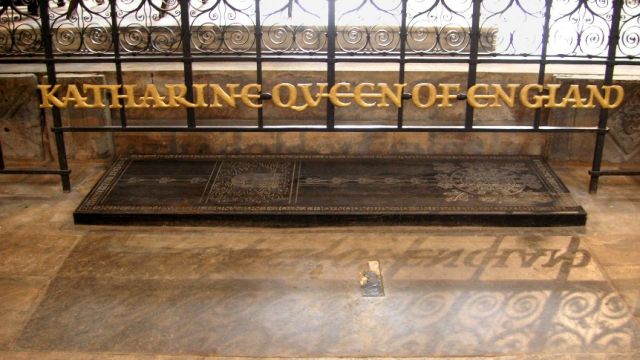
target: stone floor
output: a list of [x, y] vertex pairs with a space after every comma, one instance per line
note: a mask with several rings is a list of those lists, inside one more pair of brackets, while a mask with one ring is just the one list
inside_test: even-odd
[[[64, 195], [55, 177], [0, 176], [0, 359], [196, 359], [226, 357], [371, 357], [394, 358], [403, 357], [497, 359], [640, 359], [640, 224], [640, 179], [604, 178], [598, 195], [587, 195], [586, 165], [559, 163], [551, 164], [589, 214], [587, 227], [507, 228], [389, 226], [293, 228], [217, 227], [166, 227], [74, 226], [71, 213], [105, 169], [107, 164], [72, 163], [74, 191]], [[363, 297], [359, 286], [360, 274], [371, 259], [380, 261], [386, 297]]]

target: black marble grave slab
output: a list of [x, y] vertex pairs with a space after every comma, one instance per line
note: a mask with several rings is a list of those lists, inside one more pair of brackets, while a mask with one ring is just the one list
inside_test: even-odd
[[263, 155], [223, 156], [141, 155], [121, 158], [115, 162], [75, 211], [74, 218], [78, 224], [189, 223], [247, 222], [276, 225], [304, 225], [363, 222], [477, 225], [523, 225], [540, 226], [563, 225], [585, 225], [586, 213], [571, 197], [567, 189], [548, 165], [540, 157], [520, 156], [390, 156], [380, 157]]

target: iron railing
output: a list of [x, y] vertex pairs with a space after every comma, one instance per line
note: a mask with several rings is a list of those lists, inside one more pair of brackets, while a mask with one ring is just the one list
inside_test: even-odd
[[[336, 64], [341, 62], [398, 63], [398, 82], [405, 83], [406, 64], [415, 63], [468, 63], [467, 87], [476, 83], [479, 64], [538, 64], [538, 83], [544, 84], [548, 64], [595, 64], [605, 66], [604, 85], [612, 84], [615, 65], [640, 65], [640, 1], [634, 0], [277, 0], [262, 1], [258, 0], [72, 0], [66, 5], [63, 1], [3, 0], [0, 15], [0, 64], [42, 63], [46, 65], [49, 84], [56, 84], [56, 65], [66, 63], [114, 63], [117, 83], [123, 84], [123, 64], [137, 62], [182, 62], [188, 101], [193, 101], [193, 63], [198, 62], [253, 62], [256, 66], [256, 83], [263, 84], [263, 64], [267, 62], [320, 62], [326, 64], [326, 81], [330, 87], [336, 83]], [[595, 134], [595, 148], [591, 173], [590, 192], [596, 192], [599, 177], [607, 175], [638, 175], [636, 171], [601, 170], [604, 142], [607, 131], [608, 111], [601, 108], [598, 123], [593, 126], [548, 126], [543, 124], [541, 109], [536, 110], [530, 125], [490, 126], [475, 124], [474, 109], [467, 104], [463, 125], [406, 125], [403, 107], [398, 107], [396, 125], [336, 125], [334, 105], [328, 100], [325, 125], [266, 126], [262, 109], [256, 110], [256, 125], [221, 126], [199, 125], [195, 110], [186, 108], [184, 126], [129, 125], [126, 108], [119, 109], [120, 124], [116, 126], [63, 126], [59, 108], [51, 109], [59, 169], [6, 169], [0, 147], [0, 173], [41, 173], [60, 174], [64, 191], [71, 189], [64, 140], [64, 132], [224, 132], [323, 131], [516, 132], [590, 132]], [[260, 101], [268, 101], [272, 96], [264, 91]], [[410, 99], [412, 94], [403, 94], [403, 101]]]

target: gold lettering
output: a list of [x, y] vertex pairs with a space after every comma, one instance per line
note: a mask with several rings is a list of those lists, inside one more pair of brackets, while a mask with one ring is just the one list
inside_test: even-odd
[[213, 91], [213, 103], [209, 106], [215, 108], [219, 108], [223, 107], [219, 100], [222, 99], [229, 107], [236, 108], [236, 99], [239, 97], [236, 91], [240, 84], [227, 84], [226, 86], [229, 91], [228, 94], [219, 84], [211, 84], [210, 87]]
[[373, 90], [375, 86], [373, 83], [361, 83], [356, 85], [354, 89], [354, 100], [357, 105], [364, 108], [374, 107], [377, 104], [374, 102], [372, 103], [364, 101], [364, 98], [379, 98], [380, 96], [379, 94], [367, 93], [363, 93], [364, 88], [368, 88], [371, 90]]
[[[144, 107], [165, 108], [170, 106], [165, 102], [166, 97], [159, 94], [157, 87], [153, 84], [148, 84], [145, 89], [144, 95], [140, 99], [143, 104], [143, 108]], [[152, 101], [152, 104], [151, 104], [147, 101]]]
[[547, 104], [543, 107], [548, 108], [560, 108], [565, 106], [564, 100], [560, 103], [557, 102], [557, 93], [561, 86], [560, 84], [551, 84], [547, 85], [548, 95], [543, 97], [543, 101], [545, 98], [548, 100]]
[[105, 108], [106, 106], [104, 103], [103, 98], [102, 85], [90, 84], [83, 84], [82, 89], [83, 87], [83, 91], [86, 95], [90, 90], [92, 92], [94, 100], [94, 103], [89, 105], [90, 108]]
[[347, 107], [351, 105], [351, 102], [345, 102], [341, 101], [340, 97], [353, 97], [353, 93], [338, 93], [338, 90], [343, 87], [345, 91], [351, 91], [351, 83], [341, 82], [334, 85], [330, 90], [329, 98], [332, 103], [336, 106], [341, 107]]
[[167, 107], [178, 107], [183, 106], [192, 108], [197, 106], [195, 104], [188, 101], [185, 97], [186, 93], [187, 93], [187, 89], [186, 85], [182, 84], [166, 84], [165, 87], [167, 89], [168, 97], [168, 102]]
[[507, 86], [510, 92], [508, 94], [505, 92], [500, 84], [493, 84], [491, 85], [494, 90], [496, 95], [494, 99], [494, 102], [490, 104], [490, 107], [500, 107], [502, 106], [498, 100], [502, 100], [508, 107], [514, 107], [515, 103], [516, 91], [520, 85], [516, 84], [508, 84]]
[[[282, 108], [290, 108], [294, 107], [297, 100], [297, 88], [293, 84], [287, 83], [281, 83], [276, 85], [272, 89], [272, 100], [275, 105]], [[288, 92], [288, 99], [286, 103], [283, 103], [282, 99], [281, 88], [286, 88]], [[303, 107], [299, 109], [294, 109], [301, 112], [307, 106], [303, 106]]]
[[135, 85], [124, 85], [121, 87], [125, 90], [123, 95], [118, 95], [118, 98], [121, 98], [126, 100], [125, 107], [128, 108], [144, 108], [148, 107], [146, 103], [144, 101], [140, 103], [136, 103], [135, 98]]
[[381, 99], [377, 106], [378, 107], [390, 107], [386, 100], [389, 98], [393, 102], [396, 107], [400, 108], [402, 105], [402, 93], [404, 88], [407, 84], [394, 84], [395, 92], [391, 90], [391, 88], [385, 83], [379, 83], [376, 85], [380, 88], [381, 94]]
[[[596, 85], [587, 85], [587, 89], [591, 92], [590, 93], [589, 99], [586, 105], [587, 108], [593, 108], [596, 106], [593, 101], [597, 101], [600, 106], [605, 109], [611, 109], [619, 107], [623, 101], [624, 97], [624, 89], [621, 85], [601, 86], [604, 91], [604, 97], [600, 92]], [[612, 89], [616, 91], [616, 99], [614, 103], [611, 103], [611, 93]]]
[[563, 100], [561, 104], [565, 108], [569, 103], [573, 103], [572, 108], [587, 108], [586, 99], [581, 97], [580, 89], [579, 85], [570, 85], [566, 95]]
[[74, 84], [69, 84], [67, 87], [67, 91], [65, 97], [62, 99], [67, 107], [70, 101], [75, 103], [74, 108], [90, 108], [86, 101], [88, 97], [83, 97], [80, 93], [76, 85]]
[[486, 100], [487, 99], [494, 99], [495, 101], [496, 96], [489, 94], [476, 94], [477, 90], [481, 89], [485, 92], [487, 92], [490, 86], [486, 84], [477, 84], [472, 86], [468, 89], [467, 96], [467, 100], [470, 106], [477, 108], [485, 108], [489, 106], [489, 102], [483, 103], [479, 102], [478, 99]]
[[457, 94], [450, 94], [451, 90], [459, 92], [460, 88], [460, 84], [440, 84], [439, 87], [442, 93], [443, 94], [435, 96], [442, 101], [436, 106], [440, 108], [444, 108], [453, 107], [453, 105], [449, 101], [453, 99], [457, 99]]
[[62, 101], [55, 96], [55, 93], [61, 88], [61, 84], [57, 84], [52, 87], [51, 85], [37, 85], [41, 92], [42, 102], [39, 108], [51, 108], [54, 106], [60, 108], [65, 108], [67, 105], [67, 103]]
[[106, 90], [109, 94], [109, 98], [111, 99], [111, 103], [109, 107], [109, 108], [113, 109], [117, 109], [122, 108], [122, 106], [119, 101], [120, 97], [118, 90], [121, 89], [121, 85], [98, 85], [97, 87], [101, 90]]
[[[437, 89], [433, 84], [429, 83], [418, 83], [413, 87], [412, 92], [412, 101], [415, 106], [422, 109], [430, 107], [434, 105], [436, 101], [436, 97]], [[424, 104], [420, 100], [420, 96], [422, 88], [426, 88], [428, 91], [427, 100]]]
[[198, 108], [204, 108], [208, 107], [208, 105], [205, 100], [205, 90], [207, 86], [207, 84], [194, 84], [193, 87], [195, 91], [194, 98], [195, 96], [195, 107]]
[[[188, 88], [183, 84], [165, 84], [166, 95], [161, 95], [155, 84], [146, 84], [143, 96], [136, 97], [136, 89], [140, 92], [140, 86], [126, 85], [71, 84], [65, 87], [65, 97], [58, 97], [63, 85], [38, 85], [42, 100], [39, 108], [67, 108], [71, 102], [77, 108], [104, 108], [108, 105], [110, 109], [131, 108], [175, 108], [179, 107], [198, 108], [210, 107], [219, 108], [226, 106], [236, 108], [239, 100], [247, 107], [255, 109], [263, 107], [260, 84], [253, 83], [242, 86], [238, 84], [193, 84], [193, 100], [187, 100]], [[586, 85], [589, 96], [582, 97], [584, 91], [579, 85], [541, 84], [532, 83], [521, 86], [517, 84], [475, 84], [467, 89], [467, 102], [469, 106], [480, 109], [506, 106], [514, 108], [517, 94], [521, 105], [529, 109], [547, 108], [562, 108], [570, 106], [577, 109], [601, 107], [607, 109], [618, 108], [624, 101], [624, 88], [619, 85], [602, 86]], [[365, 82], [354, 85], [347, 82], [339, 82], [329, 89], [327, 83], [306, 83], [302, 84], [280, 83], [273, 87], [272, 101], [275, 106], [300, 111], [316, 107], [327, 97], [336, 107], [347, 107], [352, 105], [352, 101], [358, 106], [365, 108], [377, 107], [386, 108], [391, 106], [402, 107], [404, 91], [409, 91], [406, 84], [394, 84]], [[419, 83], [411, 88], [411, 99], [416, 108], [425, 109], [436, 105], [440, 108], [453, 108], [453, 101], [459, 97], [460, 84], [443, 84]], [[562, 86], [566, 86], [567, 90], [563, 97], [558, 96]]]
[[527, 108], [534, 109], [543, 107], [543, 102], [546, 96], [541, 96], [537, 95], [533, 97], [534, 102], [531, 102], [529, 98], [529, 92], [533, 89], [539, 92], [543, 92], [543, 86], [538, 84], [528, 84], [523, 86], [520, 92], [520, 100], [521, 104]]
[[[253, 84], [248, 84], [243, 87], [241, 91], [241, 100], [244, 105], [250, 108], [256, 109], [264, 107], [260, 100], [261, 85], [256, 83], [251, 83]], [[258, 103], [252, 102], [252, 98], [258, 100]], [[251, 93], [252, 90], [255, 90], [255, 93]]]
[[328, 84], [326, 83], [320, 83], [316, 84], [319, 88], [315, 101], [313, 98], [310, 91], [311, 84], [299, 84], [298, 86], [301, 88], [303, 96], [307, 105], [310, 107], [317, 107], [321, 101], [323, 97], [327, 95], [325, 91]]

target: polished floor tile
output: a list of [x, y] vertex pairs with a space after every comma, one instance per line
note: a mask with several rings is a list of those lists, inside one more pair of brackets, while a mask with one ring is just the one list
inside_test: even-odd
[[[523, 360], [640, 360], [638, 333], [640, 268], [637, 215], [640, 210], [640, 180], [632, 178], [604, 178], [598, 195], [588, 195], [586, 166], [552, 165], [590, 215], [586, 227], [532, 228], [384, 226], [356, 226], [297, 228], [239, 227], [227, 225], [209, 227], [74, 226], [71, 214], [106, 167], [101, 164], [74, 165], [74, 191], [63, 195], [55, 178], [0, 177], [0, 359], [180, 360], [229, 359], [244, 356], [334, 357], [379, 356], [384, 358], [417, 357], [426, 359]], [[380, 262], [386, 297], [363, 298], [359, 283], [362, 271], [372, 259]]]
[[[17, 343], [20, 348], [41, 350], [241, 356], [297, 356], [380, 357], [509, 355], [514, 353], [629, 353], [638, 349], [639, 329], [623, 299], [609, 284], [578, 237], [449, 237], [350, 235], [317, 237], [301, 234], [284, 237], [264, 237], [256, 233], [239, 236], [190, 236], [181, 241], [174, 237], [112, 234], [90, 234], [74, 249]], [[362, 298], [359, 287], [359, 271], [372, 258], [381, 261], [386, 297]]]
[[20, 231], [16, 232], [0, 232], [0, 276], [54, 276], [75, 244], [80, 239], [80, 235], [68, 234], [44, 234], [40, 231]]
[[0, 277], [0, 325], [0, 349], [8, 347], [18, 336], [26, 324], [32, 312], [34, 311], [38, 301], [45, 291], [49, 281], [47, 278], [25, 277], [16, 278]]

